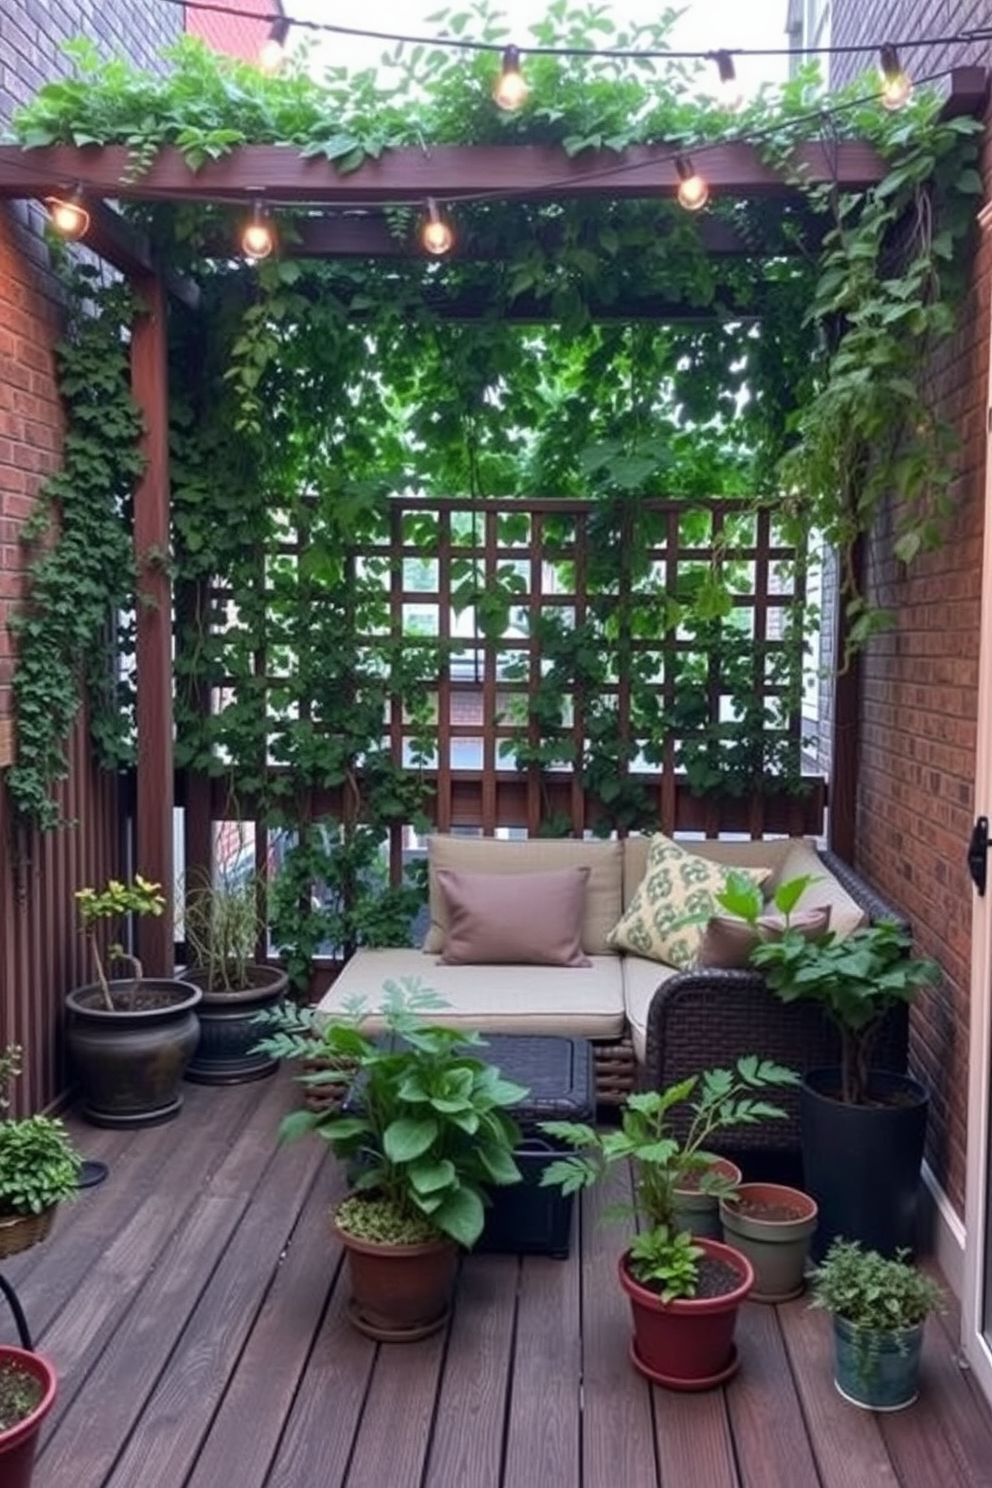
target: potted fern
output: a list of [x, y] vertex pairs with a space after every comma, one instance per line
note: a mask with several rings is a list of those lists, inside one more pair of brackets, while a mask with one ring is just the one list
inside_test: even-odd
[[852, 1403], [871, 1410], [892, 1411], [905, 1408], [917, 1398], [919, 1370], [925, 1319], [943, 1305], [943, 1293], [935, 1281], [911, 1265], [905, 1252], [887, 1258], [850, 1240], [836, 1239], [812, 1278], [812, 1305], [827, 1311], [833, 1316], [835, 1385], [839, 1393]]
[[572, 1193], [599, 1180], [616, 1162], [632, 1162], [634, 1178], [634, 1205], [622, 1209], [639, 1220], [639, 1230], [618, 1263], [619, 1281], [631, 1304], [634, 1333], [631, 1351], [634, 1366], [653, 1382], [681, 1390], [702, 1390], [729, 1380], [739, 1365], [733, 1338], [738, 1308], [753, 1287], [754, 1273], [749, 1260], [737, 1249], [709, 1236], [694, 1235], [679, 1227], [680, 1194], [692, 1183], [716, 1197], [735, 1191], [735, 1177], [721, 1172], [708, 1149], [714, 1137], [729, 1127], [785, 1117], [784, 1110], [765, 1099], [769, 1089], [798, 1083], [795, 1072], [752, 1055], [741, 1058], [734, 1069], [709, 1069], [660, 1091], [633, 1092], [623, 1103], [620, 1128], [600, 1130], [583, 1123], [545, 1122], [541, 1130], [579, 1150], [548, 1165], [541, 1180]]
[[[165, 1121], [177, 1116], [182, 1106], [181, 1084], [183, 1073], [200, 1037], [195, 1009], [202, 996], [200, 989], [175, 978], [145, 976], [140, 959], [125, 949], [121, 936], [129, 916], [162, 914], [167, 903], [159, 885], [137, 875], [129, 882], [111, 879], [102, 888], [84, 887], [75, 893], [81, 929], [88, 946], [97, 981], [70, 991], [66, 996], [68, 1053], [81, 1088], [83, 1114], [94, 1124], [110, 1127], [140, 1127]], [[107, 968], [116, 961], [130, 966], [131, 976], [111, 980]], [[105, 939], [114, 933], [116, 937], [105, 948]]]
[[184, 934], [188, 962], [182, 978], [203, 991], [197, 1012], [200, 1026], [199, 1042], [185, 1073], [187, 1078], [205, 1084], [232, 1084], [263, 1078], [274, 1073], [279, 1061], [256, 1049], [258, 1038], [257, 1015], [277, 1007], [285, 994], [288, 978], [282, 969], [255, 960], [266, 933], [265, 886], [255, 874], [238, 876], [222, 873], [214, 879], [208, 874], [193, 875], [187, 886], [184, 904]]

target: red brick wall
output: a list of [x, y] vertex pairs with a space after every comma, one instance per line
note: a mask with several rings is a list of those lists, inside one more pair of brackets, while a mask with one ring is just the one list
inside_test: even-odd
[[[256, 61], [261, 46], [268, 36], [269, 26], [266, 21], [255, 20], [245, 15], [225, 15], [218, 11], [197, 10], [192, 4], [185, 6], [187, 32], [200, 37], [214, 50], [248, 61]], [[282, 8], [271, 0], [229, 0], [233, 7], [240, 12], [248, 11], [261, 17], [269, 17]]]
[[[908, 576], [892, 556], [890, 520], [881, 522], [869, 552], [869, 584], [874, 597], [897, 612], [896, 630], [873, 643], [864, 659], [862, 679], [862, 750], [857, 819], [857, 864], [869, 879], [911, 917], [920, 950], [937, 956], [945, 970], [944, 985], [914, 1010], [912, 1054], [915, 1069], [933, 1092], [928, 1159], [958, 1212], [964, 1209], [971, 913], [972, 892], [963, 857], [973, 818], [984, 495], [992, 240], [986, 237], [978, 252], [970, 297], [959, 317], [959, 330], [949, 353], [932, 372], [935, 405], [956, 424], [962, 443], [954, 488], [955, 512], [942, 548], [915, 563]], [[987, 20], [987, 7], [976, 3], [942, 4], [932, 0], [864, 6], [859, 0], [834, 0], [833, 44], [944, 35]], [[984, 47], [953, 44], [926, 52], [904, 49], [901, 60], [918, 78], [954, 63], [988, 62]], [[877, 58], [870, 54], [859, 59], [836, 58], [831, 75], [836, 86]], [[992, 157], [987, 153], [984, 175], [992, 176]]]

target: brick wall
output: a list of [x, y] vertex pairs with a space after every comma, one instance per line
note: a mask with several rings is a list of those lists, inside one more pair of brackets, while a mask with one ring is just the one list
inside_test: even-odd
[[[947, 357], [932, 372], [934, 403], [958, 428], [962, 444], [954, 493], [956, 510], [943, 546], [904, 573], [891, 554], [891, 513], [880, 523], [869, 553], [869, 587], [875, 598], [898, 612], [896, 630], [873, 643], [864, 660], [862, 679], [862, 750], [857, 819], [858, 865], [869, 879], [912, 918], [920, 950], [937, 956], [946, 972], [944, 985], [913, 1012], [913, 1065], [933, 1092], [928, 1159], [959, 1213], [964, 1209], [971, 915], [972, 892], [963, 857], [974, 814], [975, 764], [992, 241], [987, 237], [979, 248], [970, 298], [960, 314], [960, 329]], [[921, 0], [865, 6], [858, 0], [834, 0], [833, 44], [949, 34], [988, 19], [985, 5]], [[901, 60], [918, 78], [954, 63], [989, 62], [983, 46], [955, 44], [924, 51], [903, 50]], [[835, 58], [832, 76], [837, 85], [877, 59], [871, 52], [862, 58]], [[983, 163], [986, 177], [992, 176], [992, 156]]]
[[[246, 15], [225, 15], [219, 10], [199, 10], [192, 6], [186, 6], [186, 27], [190, 34], [199, 36], [217, 51], [248, 61], [256, 60], [261, 46], [269, 34], [268, 22], [253, 19]], [[240, 12], [250, 12], [261, 17], [268, 17], [282, 8], [270, 0], [229, 0], [233, 7]]]

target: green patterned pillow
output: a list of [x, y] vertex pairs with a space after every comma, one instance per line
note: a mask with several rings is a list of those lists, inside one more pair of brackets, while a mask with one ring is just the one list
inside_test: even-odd
[[725, 887], [730, 872], [743, 872], [758, 885], [770, 876], [771, 869], [733, 869], [693, 854], [662, 833], [651, 837], [646, 872], [623, 916], [607, 937], [611, 947], [681, 968], [695, 965], [709, 918], [718, 908], [714, 896]]

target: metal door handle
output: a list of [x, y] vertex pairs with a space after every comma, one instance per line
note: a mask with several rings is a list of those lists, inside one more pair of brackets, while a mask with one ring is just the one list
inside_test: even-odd
[[967, 855], [967, 862], [970, 875], [980, 896], [985, 896], [987, 884], [988, 852], [990, 844], [989, 839], [989, 819], [985, 816], [978, 816], [971, 834]]

